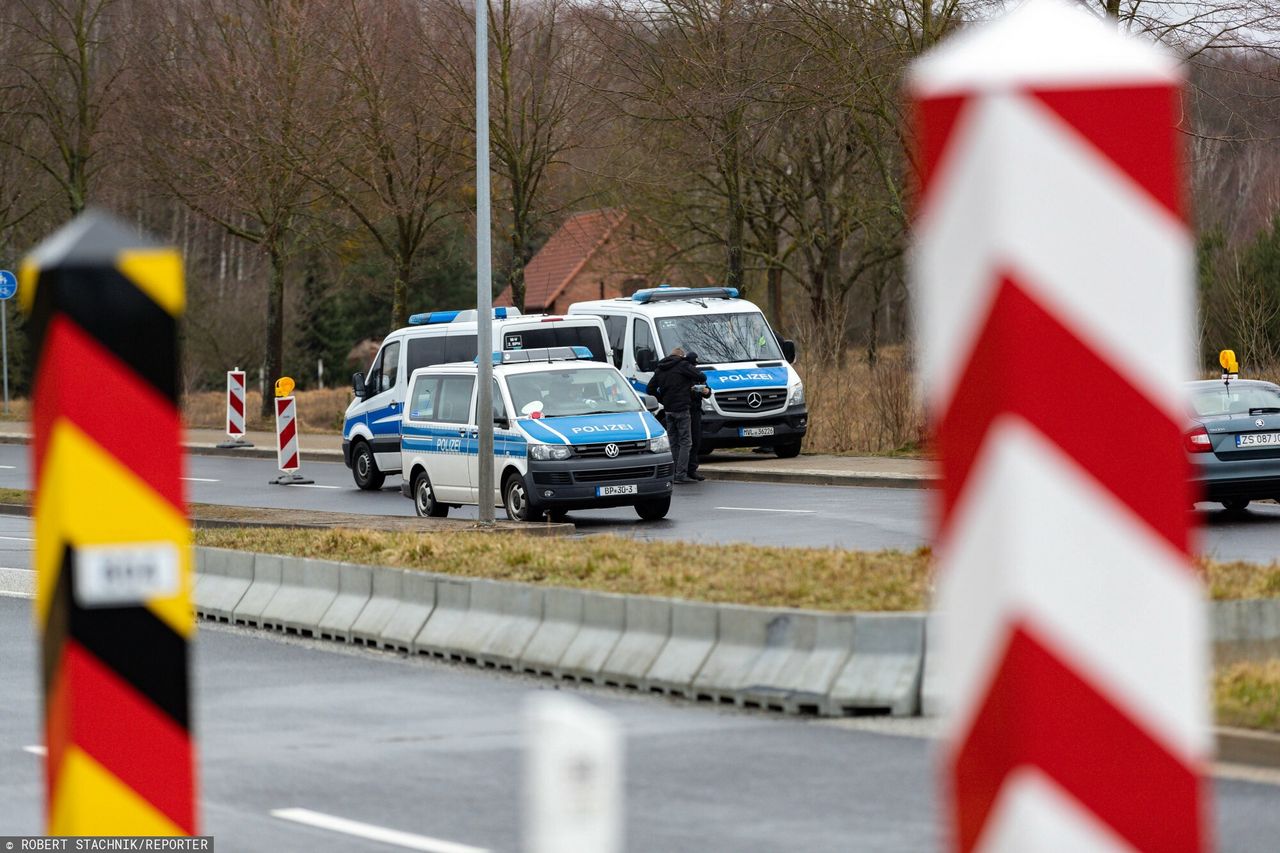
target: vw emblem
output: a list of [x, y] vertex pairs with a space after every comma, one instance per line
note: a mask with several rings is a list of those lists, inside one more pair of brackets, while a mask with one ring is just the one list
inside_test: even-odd
[[747, 395], [747, 403], [750, 408], [757, 409], [762, 405], [763, 399], [761, 394], [757, 392], [752, 392]]
[[608, 443], [604, 449], [605, 455], [610, 458], [614, 458], [618, 457], [620, 450], [618, 445], [613, 443]]
[[1265, 426], [1265, 420], [1260, 418], [1254, 421], [1257, 427], [1261, 427]]

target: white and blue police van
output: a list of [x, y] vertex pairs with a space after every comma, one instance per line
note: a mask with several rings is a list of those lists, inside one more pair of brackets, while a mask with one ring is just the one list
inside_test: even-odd
[[802, 381], [792, 365], [796, 355], [795, 343], [778, 338], [757, 306], [739, 297], [737, 289], [717, 287], [690, 288], [665, 286], [639, 291], [630, 297], [574, 303], [567, 309], [570, 317], [589, 315], [603, 319], [611, 349], [610, 358], [636, 388], [644, 390], [659, 360], [677, 347], [696, 353], [712, 394], [702, 402], [700, 454], [727, 447], [769, 447], [780, 457], [798, 456], [807, 427], [807, 412]]
[[[343, 458], [360, 490], [382, 489], [386, 476], [401, 473], [400, 428], [408, 378], [415, 369], [432, 365], [471, 360], [477, 356], [476, 310], [419, 313], [410, 317], [410, 325], [387, 335], [367, 372], [352, 375], [354, 396], [345, 413], [342, 440]], [[522, 315], [516, 308], [495, 308], [492, 330], [495, 349], [516, 350], [566, 346], [584, 346], [595, 360], [606, 361], [608, 357], [607, 340], [602, 322], [594, 318], [538, 315]]]
[[[536, 521], [548, 515], [557, 520], [571, 510], [631, 505], [644, 520], [663, 519], [670, 508], [674, 465], [668, 437], [649, 409], [658, 407], [654, 398], [638, 394], [614, 366], [594, 361], [589, 349], [580, 346], [494, 352], [492, 399], [495, 506], [503, 506], [511, 520]], [[415, 369], [401, 423], [401, 452], [405, 472], [400, 491], [414, 501], [416, 514], [425, 517], [445, 517], [451, 507], [479, 504], [478, 365], [474, 362]]]

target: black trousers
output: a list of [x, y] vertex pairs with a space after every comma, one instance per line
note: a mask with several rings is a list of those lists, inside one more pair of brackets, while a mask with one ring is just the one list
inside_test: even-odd
[[691, 476], [696, 473], [699, 463], [698, 459], [699, 447], [702, 433], [701, 414], [701, 399], [694, 402], [691, 408], [691, 430], [692, 442], [687, 469], [687, 475]]

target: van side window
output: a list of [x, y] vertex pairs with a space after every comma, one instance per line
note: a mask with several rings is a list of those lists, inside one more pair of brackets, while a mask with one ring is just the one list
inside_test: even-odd
[[445, 337], [442, 333], [423, 337], [409, 338], [407, 342], [407, 370], [411, 372], [419, 368], [434, 366], [445, 362]]
[[435, 419], [435, 406], [437, 386], [439, 381], [438, 377], [430, 376], [423, 376], [416, 380], [408, 399], [409, 407], [409, 416], [411, 420], [431, 421]]
[[477, 338], [475, 334], [463, 335], [464, 334], [448, 335], [445, 341], [445, 363], [450, 363], [468, 361], [473, 361], [477, 355]]
[[495, 420], [507, 417], [506, 408], [498, 381], [493, 379], [492, 400], [492, 408], [493, 416]]
[[378, 387], [379, 392], [388, 391], [395, 387], [398, 379], [399, 371], [399, 357], [400, 343], [398, 340], [390, 343], [383, 349], [382, 358], [382, 369]]
[[637, 317], [633, 324], [633, 354], [637, 368], [644, 372], [652, 369], [652, 365], [644, 365], [642, 359], [642, 351], [647, 351], [649, 360], [656, 361], [657, 354], [654, 345], [652, 335], [648, 321]]
[[622, 368], [623, 351], [626, 329], [626, 317], [619, 315], [603, 315], [602, 319], [606, 329], [612, 360], [615, 367]]
[[442, 376], [439, 381], [438, 396], [434, 421], [464, 424], [469, 423], [472, 404], [472, 391], [474, 384], [474, 376]]
[[369, 390], [366, 393], [370, 395], [377, 393], [380, 389], [380, 378], [382, 370], [383, 358], [383, 351], [380, 350], [373, 361], [367, 373], [365, 381], [366, 386]]

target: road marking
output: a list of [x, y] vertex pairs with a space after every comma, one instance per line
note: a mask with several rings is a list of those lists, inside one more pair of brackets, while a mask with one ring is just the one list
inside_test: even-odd
[[39, 745], [30, 745], [22, 747], [23, 751], [34, 755], [43, 757], [47, 755], [47, 750], [45, 746]]
[[0, 540], [7, 541], [14, 541], [33, 542], [36, 540], [34, 538], [22, 537], [0, 536]]
[[390, 829], [337, 817], [301, 808], [272, 809], [271, 816], [281, 819], [405, 848], [430, 853], [490, 853], [485, 849]]
[[17, 466], [11, 465], [0, 465], [0, 469], [7, 470], [16, 470]]
[[215, 479], [193, 477], [183, 477], [180, 479], [187, 481], [205, 483], [217, 483], [222, 481]]
[[292, 487], [297, 488], [304, 488], [327, 489], [335, 490], [343, 488], [339, 486], [316, 484], [293, 484]]
[[787, 513], [800, 514], [813, 514], [817, 511], [809, 510], [781, 509], [775, 508], [744, 507], [719, 506], [714, 509], [723, 510], [742, 511], [765, 512]]

